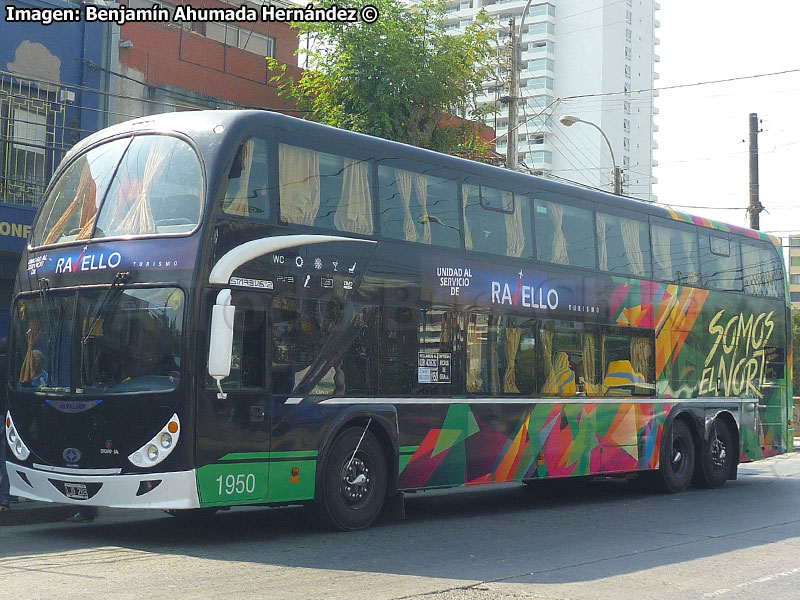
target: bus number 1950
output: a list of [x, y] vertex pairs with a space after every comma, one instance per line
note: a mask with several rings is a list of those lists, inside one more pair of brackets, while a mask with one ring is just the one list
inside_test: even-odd
[[224, 494], [227, 495], [241, 494], [246, 493], [251, 494], [255, 491], [256, 479], [254, 473], [242, 474], [241, 473], [236, 475], [230, 474], [226, 476], [220, 475], [216, 480], [218, 484], [218, 492], [220, 496]]

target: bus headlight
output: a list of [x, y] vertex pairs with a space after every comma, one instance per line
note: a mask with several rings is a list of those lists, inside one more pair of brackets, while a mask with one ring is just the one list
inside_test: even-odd
[[31, 453], [25, 444], [21, 439], [15, 427], [9, 411], [6, 416], [5, 423], [5, 430], [7, 443], [16, 458], [22, 461], [26, 460]]
[[131, 463], [138, 467], [146, 468], [154, 466], [163, 461], [172, 451], [175, 447], [180, 433], [180, 422], [177, 414], [174, 414], [163, 428], [150, 440], [137, 450], [128, 456]]

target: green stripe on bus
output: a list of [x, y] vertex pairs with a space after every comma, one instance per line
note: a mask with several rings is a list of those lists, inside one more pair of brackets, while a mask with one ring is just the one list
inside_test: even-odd
[[410, 453], [415, 453], [419, 447], [418, 445], [416, 446], [403, 446], [399, 447], [399, 453], [403, 454]]
[[240, 453], [230, 453], [220, 458], [221, 461], [234, 461], [257, 460], [283, 459], [300, 458], [316, 458], [319, 453], [315, 450], [300, 450], [298, 451], [260, 452]]

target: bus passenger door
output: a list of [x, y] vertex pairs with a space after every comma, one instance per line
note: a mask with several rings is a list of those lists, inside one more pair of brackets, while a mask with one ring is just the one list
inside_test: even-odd
[[[216, 389], [215, 381], [207, 375], [209, 335], [201, 336], [203, 348], [198, 351], [199, 361], [197, 428], [196, 462], [198, 469], [198, 487], [202, 506], [245, 504], [266, 502], [268, 497], [270, 432], [269, 381], [270, 348], [268, 343], [270, 294], [233, 289], [232, 304], [235, 308], [233, 346], [230, 375], [221, 382], [225, 397]], [[211, 312], [218, 290], [209, 290], [205, 293], [203, 314], [210, 325]]]

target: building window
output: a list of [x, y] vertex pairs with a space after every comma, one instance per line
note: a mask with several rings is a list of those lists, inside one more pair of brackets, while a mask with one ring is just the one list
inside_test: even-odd
[[628, 24], [632, 24], [632, 12], [630, 11], [626, 11], [626, 23]]
[[631, 84], [627, 82], [624, 85], [624, 94], [629, 97], [631, 94]]
[[632, 56], [632, 51], [631, 47], [627, 46], [625, 48], [625, 56], [626, 60], [631, 60]]
[[631, 114], [631, 102], [626, 100], [624, 102], [624, 112], [627, 114]]
[[626, 167], [630, 167], [630, 156], [625, 155], [624, 157], [623, 155], [623, 166]]
[[275, 48], [276, 42], [274, 37], [268, 36], [246, 29], [223, 23], [206, 23], [205, 36], [230, 46], [240, 48], [249, 52], [275, 58]]
[[631, 78], [631, 66], [626, 64], [625, 66], [624, 64], [624, 69], [625, 77], [629, 79]]
[[629, 43], [633, 42], [632, 41], [632, 30], [630, 29], [626, 29], [626, 41]]
[[623, 128], [626, 133], [630, 133], [631, 131], [631, 124], [629, 119], [623, 119]]
[[631, 147], [630, 140], [630, 138], [624, 136], [623, 141], [623, 146], [624, 150], [629, 152]]

